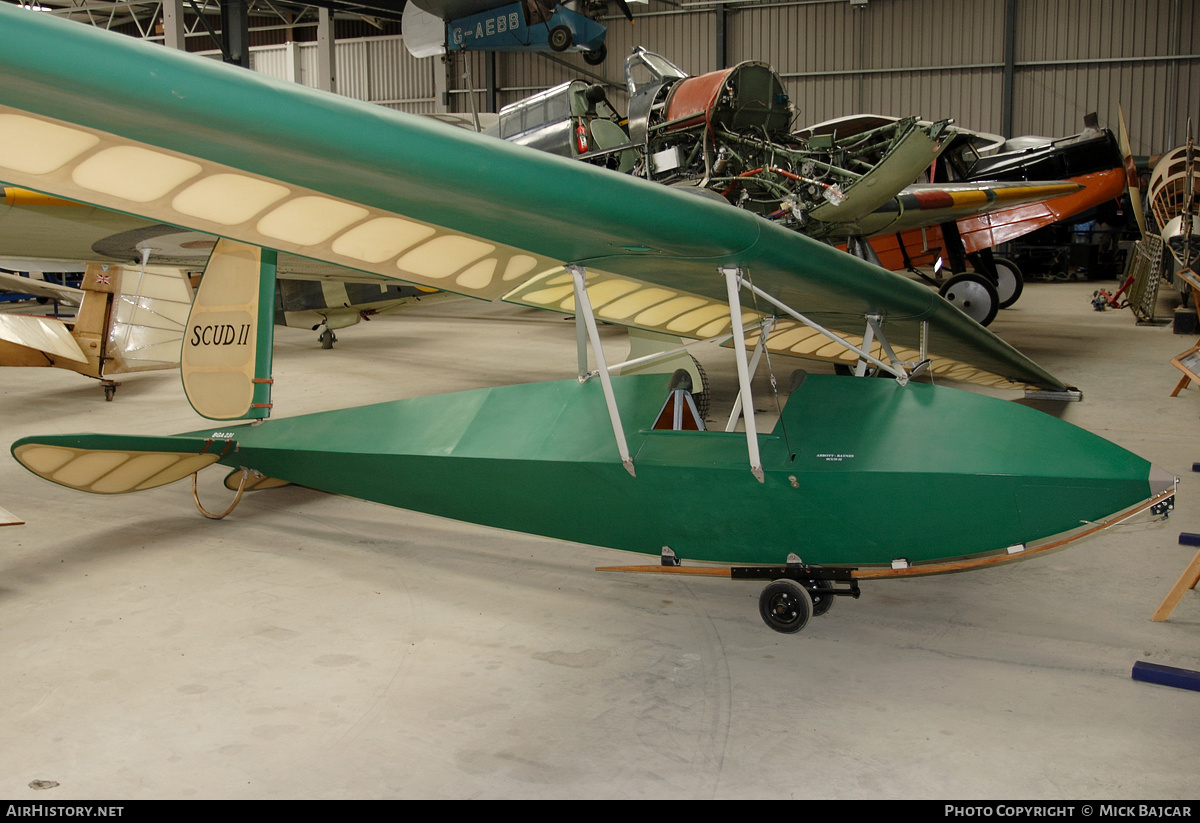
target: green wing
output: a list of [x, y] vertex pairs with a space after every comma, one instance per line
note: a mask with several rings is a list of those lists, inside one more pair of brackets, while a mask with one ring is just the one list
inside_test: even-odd
[[[711, 336], [716, 318], [678, 332], [726, 294], [719, 266], [740, 266], [756, 285], [816, 321], [858, 342], [868, 314], [878, 314], [898, 355], [919, 351], [923, 325], [935, 375], [1063, 389], [1063, 384], [927, 289], [738, 209], [412, 116], [289, 84], [147, 43], [0, 5], [5, 44], [0, 53], [0, 180], [38, 191], [370, 273], [490, 300], [507, 295], [526, 302], [533, 284], [550, 284], [567, 263], [587, 266], [592, 284], [624, 280], [637, 287], [618, 298], [629, 323], [688, 336]], [[781, 322], [770, 341], [775, 351], [838, 359], [800, 327]], [[617, 314], [609, 304], [596, 299], [600, 317]], [[756, 313], [750, 297], [743, 296], [748, 317]]]

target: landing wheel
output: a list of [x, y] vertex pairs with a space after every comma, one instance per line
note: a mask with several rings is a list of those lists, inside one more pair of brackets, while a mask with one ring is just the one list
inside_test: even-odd
[[981, 325], [986, 327], [994, 319], [999, 307], [999, 298], [996, 290], [988, 280], [980, 275], [972, 273], [963, 273], [950, 278], [942, 287], [940, 292], [943, 297]]
[[814, 602], [808, 591], [798, 583], [785, 579], [774, 581], [766, 586], [760, 596], [759, 608], [761, 617], [770, 628], [781, 633], [796, 633], [803, 629], [814, 611]]
[[604, 62], [607, 56], [607, 49], [605, 44], [601, 44], [601, 46], [596, 50], [583, 53], [583, 59], [588, 65], [597, 66]]
[[318, 340], [322, 349], [332, 349], [334, 344], [337, 340], [336, 336], [332, 330], [326, 329], [319, 334]]
[[103, 385], [103, 389], [106, 401], [112, 401], [115, 395], [116, 389], [117, 387], [114, 385], [109, 385], [105, 384], [107, 385]]
[[552, 28], [548, 35], [548, 43], [553, 51], [560, 52], [564, 51], [572, 45], [573, 37], [570, 29], [567, 26], [559, 25]]
[[812, 615], [818, 617], [828, 612], [834, 603], [835, 597], [832, 585], [825, 581], [819, 580], [810, 580], [805, 583], [813, 603]]
[[996, 257], [993, 261], [997, 275], [997, 284], [996, 289], [999, 300], [998, 305], [1000, 309], [1006, 309], [1015, 304], [1022, 294], [1023, 288], [1023, 275], [1019, 268], [1010, 260]]

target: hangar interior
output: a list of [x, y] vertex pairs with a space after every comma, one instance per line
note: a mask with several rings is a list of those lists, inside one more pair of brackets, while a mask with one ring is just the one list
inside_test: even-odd
[[[1020, 302], [998, 313], [989, 331], [1082, 392], [1082, 401], [1065, 403], [982, 389], [1099, 434], [1180, 478], [1170, 517], [1143, 516], [1058, 553], [978, 572], [869, 583], [795, 636], [771, 632], [759, 618], [755, 583], [597, 572], [618, 554], [602, 548], [477, 526], [295, 487], [251, 493], [220, 522], [198, 516], [183, 482], [134, 495], [80, 496], [37, 479], [9, 457], [0, 462], [0, 505], [25, 522], [6, 528], [0, 599], [6, 797], [34, 801], [193, 798], [799, 798], [1148, 799], [1190, 801], [1200, 746], [1196, 692], [1132, 679], [1137, 661], [1200, 671], [1200, 600], [1189, 590], [1164, 622], [1150, 618], [1196, 553], [1182, 538], [1200, 532], [1198, 386], [1171, 364], [1196, 341], [1188, 287], [1164, 282], [1149, 302], [1152, 323], [1095, 302], [1121, 285], [1125, 272], [1073, 267], [1027, 281]], [[253, 0], [239, 7], [247, 22], [244, 59], [254, 71], [415, 115], [488, 113], [572, 78], [602, 85], [619, 111], [628, 105], [622, 57], [642, 45], [695, 75], [753, 60], [770, 64], [783, 82], [799, 126], [860, 113], [924, 117], [1003, 136], [1078, 134], [1088, 114], [1113, 131], [1122, 110], [1134, 156], [1144, 160], [1183, 143], [1200, 103], [1199, 11], [1192, 0], [843, 0], [632, 4], [633, 24], [614, 8], [606, 15], [608, 60], [591, 66], [579, 54], [472, 52], [416, 59], [405, 50], [397, 8], [335, 2], [323, 7]], [[282, 416], [452, 391], [575, 377], [577, 329], [562, 316], [498, 302], [428, 301], [346, 328], [329, 350], [307, 328], [276, 331], [273, 405]], [[210, 425], [190, 407], [175, 371], [127, 375], [110, 403], [93, 382], [61, 369], [3, 368], [0, 379], [6, 441], [53, 432], [179, 433]], [[49, 1], [45, 13], [221, 59], [215, 39], [230, 24], [217, 3], [158, 2]], [[772, 426], [793, 369], [833, 374], [833, 366], [778, 357], [753, 376], [760, 428]], [[732, 406], [738, 375], [727, 350], [714, 345], [692, 351], [711, 381], [713, 408]], [[609, 361], [624, 359], [629, 341], [618, 325], [599, 328]], [[913, 520], [973, 516], [914, 498]], [[200, 474], [198, 497], [222, 503], [232, 495], [212, 473]], [[871, 508], [871, 499], [846, 499], [845, 517]]]

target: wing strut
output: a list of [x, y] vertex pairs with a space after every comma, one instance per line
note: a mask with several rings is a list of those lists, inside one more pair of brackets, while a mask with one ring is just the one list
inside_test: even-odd
[[[599, 337], [594, 315], [586, 287], [585, 267], [577, 265], [568, 265], [564, 268], [572, 275], [575, 295], [577, 334], [579, 349], [579, 379], [582, 384], [593, 376], [599, 377], [622, 464], [632, 477], [636, 475], [613, 391], [611, 379]], [[598, 369], [594, 372], [587, 371], [586, 349], [580, 325], [581, 321], [586, 331]]]
[[[878, 329], [877, 321], [881, 318], [879, 315], [867, 315], [867, 324], [864, 334], [862, 348], [867, 351], [871, 349], [875, 334]], [[855, 368], [854, 375], [857, 377], [865, 377], [868, 363], [864, 360], [860, 359]], [[894, 362], [896, 358], [892, 357], [890, 359]]]
[[[925, 356], [925, 336], [927, 329], [927, 321], [922, 321], [921, 329], [920, 360], [915, 364], [901, 361], [891, 346], [883, 332], [882, 325], [883, 319], [880, 314], [866, 315], [867, 325], [864, 334], [862, 348], [869, 351], [876, 340], [890, 362], [911, 370], [907, 372], [909, 378], [915, 377], [925, 372], [930, 367], [930, 362]], [[868, 363], [860, 358], [855, 370], [855, 376], [861, 377], [866, 375]]]
[[[738, 269], [724, 269], [720, 270], [729, 278], [729, 272], [734, 272], [737, 280], [752, 292], [772, 305], [780, 309], [799, 322], [840, 345], [860, 358], [894, 376], [901, 385], [906, 385], [911, 375], [900, 365], [886, 363], [853, 344], [834, 332], [823, 327], [780, 301], [768, 293], [742, 278]], [[731, 297], [731, 316], [738, 313], [733, 311], [734, 305]], [[879, 333], [879, 326], [875, 325], [875, 331]], [[737, 324], [740, 329], [740, 315]]]
[[[765, 349], [766, 341], [774, 327], [774, 318], [769, 318], [759, 325], [760, 333], [758, 342], [755, 347], [748, 369], [750, 376], [756, 373], [758, 365]], [[737, 420], [741, 415], [744, 404], [743, 394], [739, 391], [725, 429], [726, 433], [734, 431]]]
[[[744, 415], [749, 461], [752, 473], [761, 484], [765, 481], [758, 445], [750, 382], [750, 374], [748, 366], [741, 306], [738, 291], [743, 282], [741, 269], [734, 267], [721, 267], [720, 271], [725, 277], [728, 297], [740, 391], [740, 396], [751, 411]], [[766, 337], [765, 333], [760, 335], [760, 341]]]

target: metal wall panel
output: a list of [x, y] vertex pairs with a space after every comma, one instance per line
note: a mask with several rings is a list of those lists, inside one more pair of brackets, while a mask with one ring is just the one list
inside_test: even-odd
[[1017, 21], [1016, 80], [1014, 91], [1014, 126], [1017, 131], [1059, 135], [1080, 131], [1084, 114], [1097, 111], [1102, 125], [1116, 126], [1119, 105], [1124, 111], [1135, 153], [1152, 153], [1182, 141], [1187, 106], [1179, 106], [1185, 88], [1196, 84], [1200, 67], [1196, 54], [1194, 0], [1148, 0], [1136, 3], [1125, 0], [1019, 0]]
[[[431, 113], [438, 110], [434, 82], [434, 71], [441, 68], [440, 61], [433, 59], [419, 60], [411, 56], [404, 47], [401, 36], [388, 36], [339, 41], [335, 45], [337, 93], [356, 99], [414, 113]], [[291, 43], [284, 45], [256, 47], [251, 48], [251, 69], [276, 78], [294, 81], [310, 87], [316, 87], [317, 59], [317, 45], [313, 43]]]
[[336, 89], [339, 94], [361, 100], [369, 100], [371, 96], [371, 79], [367, 56], [369, 40], [362, 39], [336, 43], [334, 53], [335, 57], [334, 70]]
[[1018, 40], [1015, 109], [1017, 130], [1035, 130], [1049, 134], [1077, 132], [1082, 114], [1097, 110], [1102, 125], [1116, 125], [1119, 107], [1124, 110], [1135, 154], [1155, 153], [1183, 142], [1187, 118], [1198, 111], [1197, 87], [1200, 82], [1200, 57], [1197, 53], [1197, 8], [1194, 0], [1150, 0], [1136, 3], [1125, 0], [1057, 0], [1021, 0], [1018, 9]]
[[858, 69], [854, 62], [859, 34], [853, 10], [848, 3], [812, 3], [800, 5], [742, 6], [731, 8], [729, 14], [728, 56], [730, 64], [750, 60], [769, 63], [783, 76], [800, 74], [811, 77], [815, 74], [834, 74]]
[[[434, 110], [435, 99], [434, 72], [437, 67], [436, 60], [419, 60], [409, 55], [398, 35], [337, 42], [335, 50], [336, 62], [335, 74], [338, 92], [361, 100], [417, 113], [427, 113]], [[316, 46], [305, 46], [315, 52]]]
[[862, 88], [856, 58], [861, 32], [856, 13], [849, 3], [810, 3], [737, 8], [728, 15], [728, 62], [757, 61], [769, 63], [780, 74], [790, 98], [797, 110], [796, 126], [809, 125], [864, 109], [857, 107]]
[[[634, 46], [641, 46], [664, 56], [689, 73], [700, 74], [717, 69], [715, 14], [711, 8], [680, 12], [660, 12], [649, 14], [638, 14], [639, 6], [634, 5], [635, 23], [631, 24], [621, 16], [607, 21], [609, 59], [603, 67], [605, 75], [611, 77], [620, 85], [624, 85], [623, 66], [624, 60]], [[654, 2], [650, 7], [657, 9], [662, 6]]]
[[766, 61], [779, 71], [800, 114], [797, 122], [810, 123], [866, 111], [899, 116], [914, 114], [931, 119], [954, 118], [963, 125], [980, 130], [996, 130], [999, 110], [986, 111], [987, 101], [997, 100], [1002, 68], [1002, 43], [991, 36], [1002, 16], [1002, 5], [989, 3], [945, 3], [940, 0], [876, 0], [865, 7], [843, 2], [822, 2], [740, 7], [730, 20], [731, 61], [755, 59]]
[[[286, 69], [286, 46], [276, 45], [278, 46], [252, 47], [250, 55], [251, 68], [255, 71], [277, 79], [292, 80]], [[217, 52], [203, 52], [204, 56], [218, 56]]]

